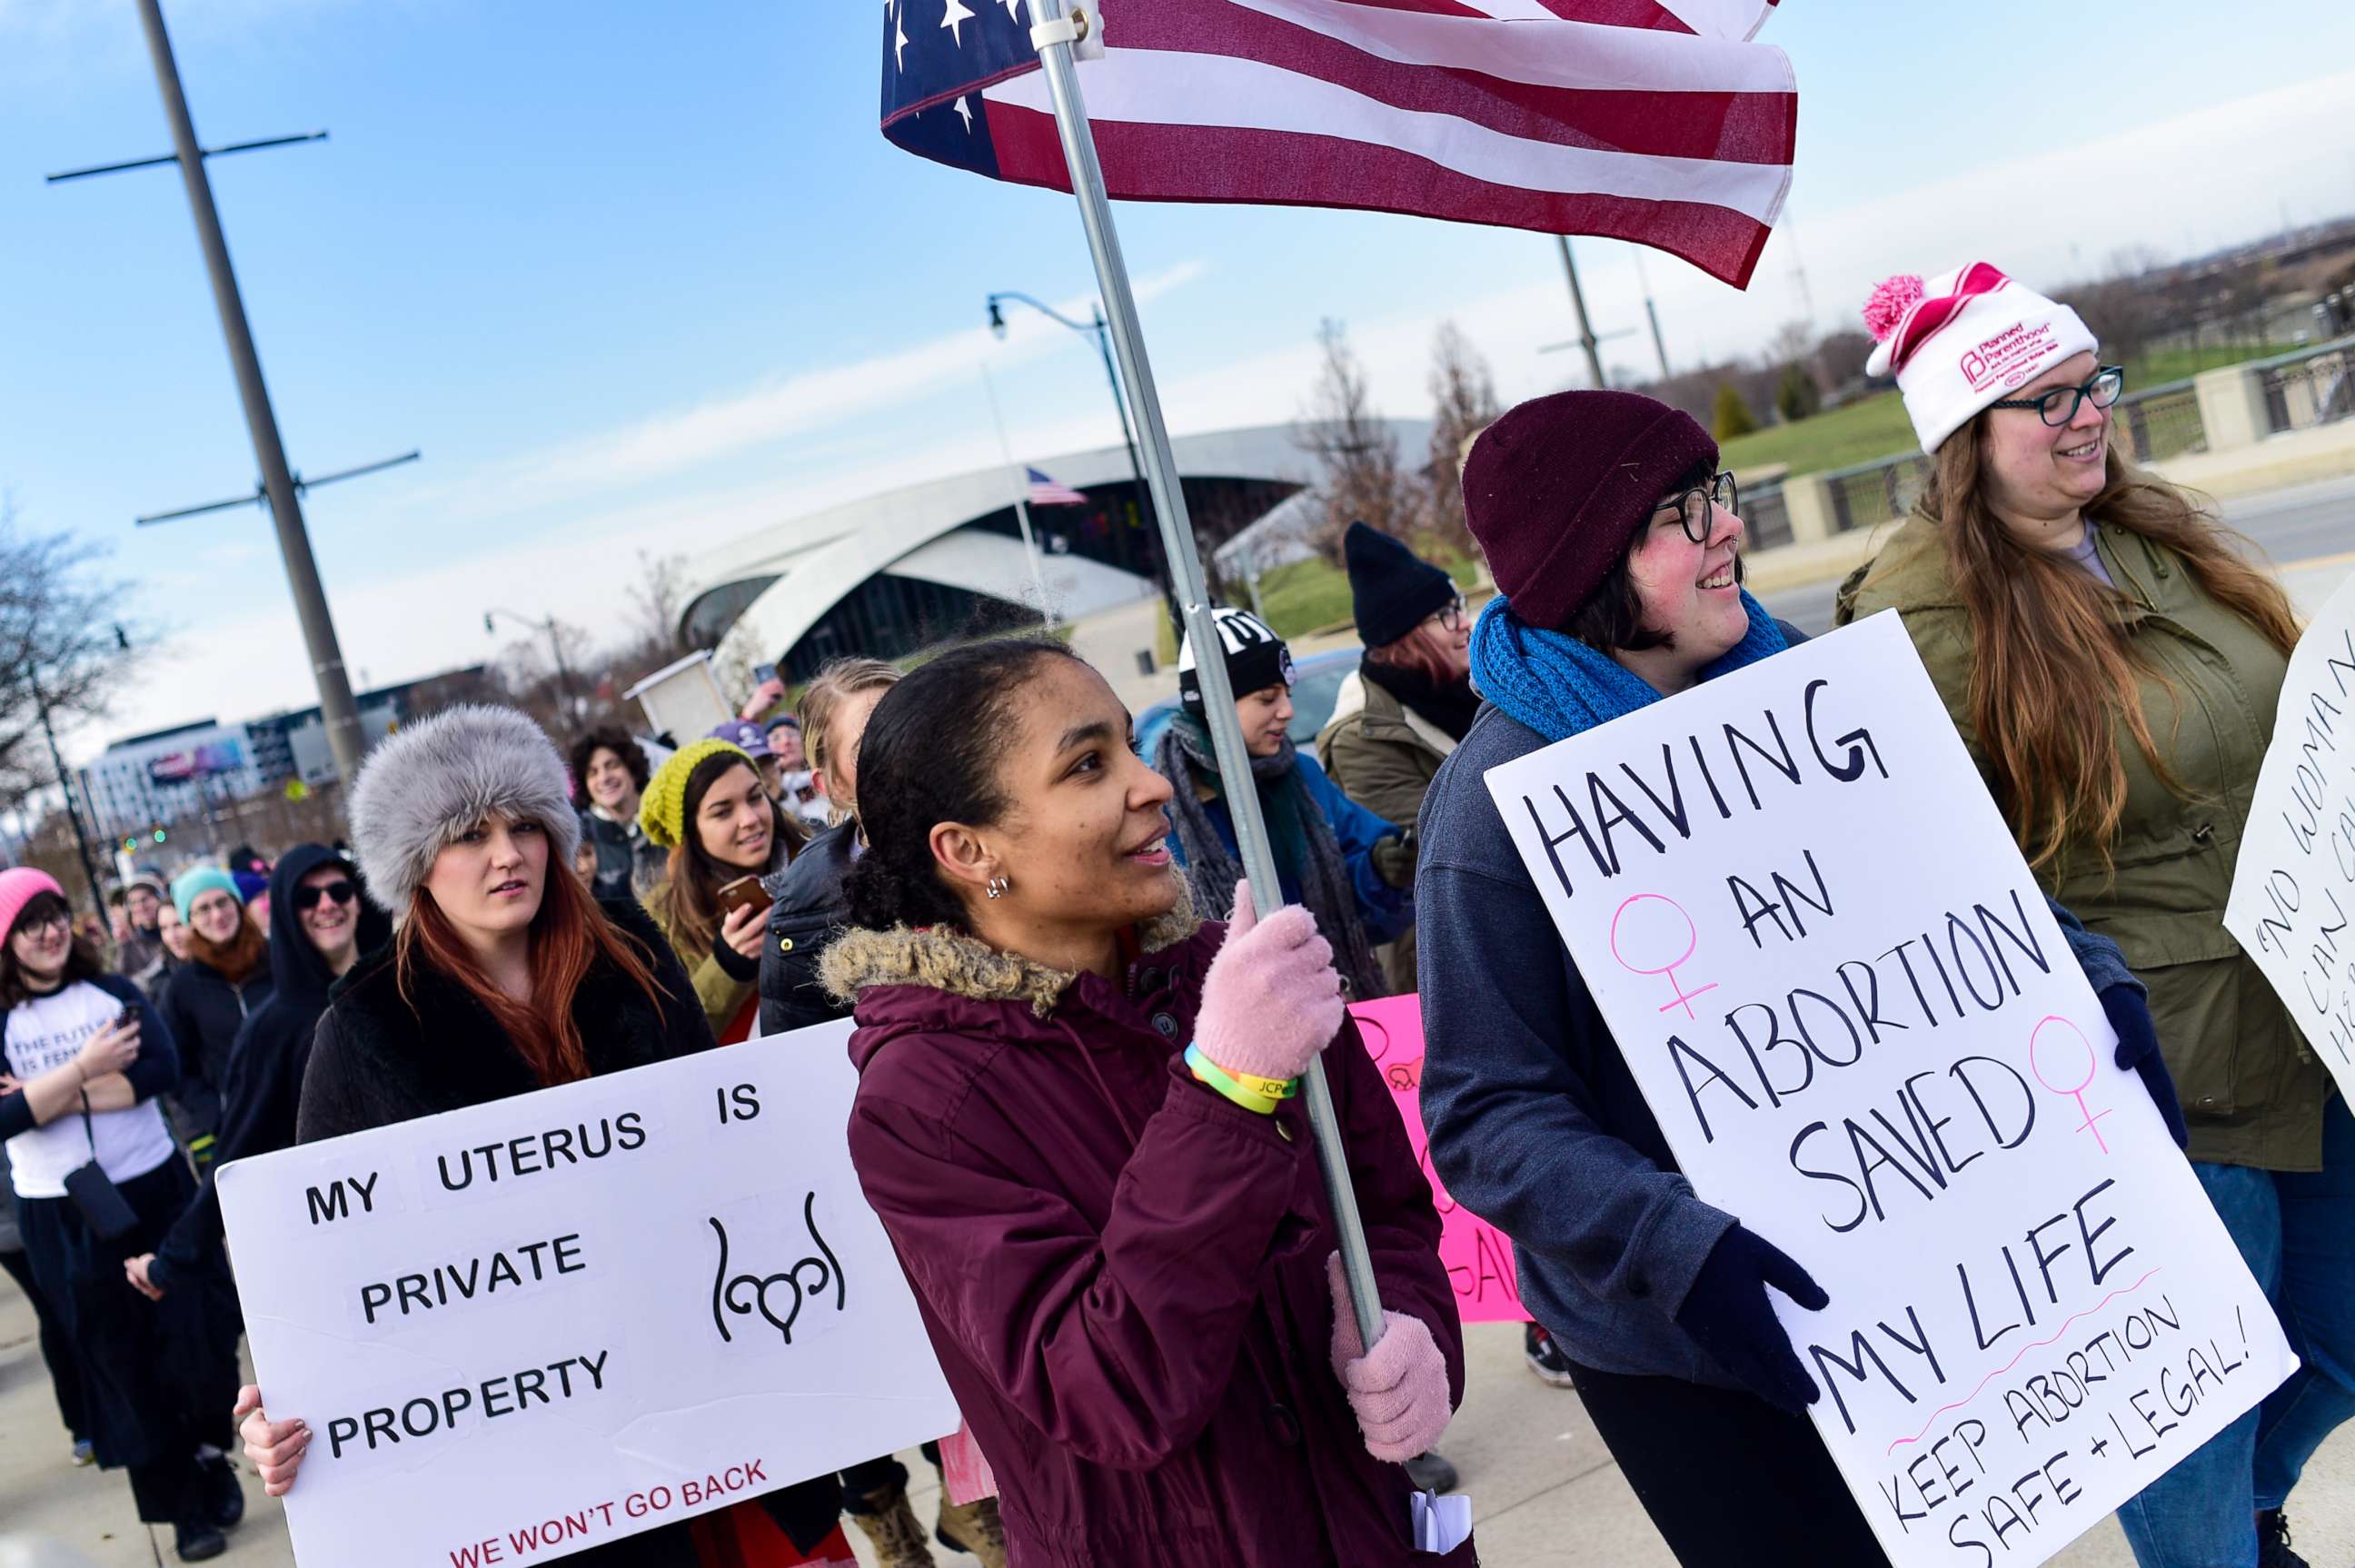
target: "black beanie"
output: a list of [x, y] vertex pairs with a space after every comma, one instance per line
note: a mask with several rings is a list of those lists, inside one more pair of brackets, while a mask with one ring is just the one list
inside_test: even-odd
[[1446, 571], [1415, 556], [1404, 543], [1359, 521], [1353, 521], [1345, 535], [1345, 554], [1357, 629], [1361, 641], [1368, 648], [1383, 646], [1405, 637], [1421, 622], [1449, 605], [1459, 596], [1454, 581]]

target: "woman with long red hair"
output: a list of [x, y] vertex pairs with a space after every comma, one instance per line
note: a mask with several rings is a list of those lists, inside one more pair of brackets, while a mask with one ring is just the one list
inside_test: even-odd
[[2149, 993], [2138, 1048], [2161, 1051], [2180, 1099], [2195, 1174], [2279, 1315], [2303, 1365], [2281, 1388], [2128, 1502], [2118, 1516], [2141, 1568], [2299, 1568], [2284, 1508], [2307, 1458], [2355, 1407], [2355, 1117], [2262, 974], [2222, 926], [2241, 844], [2299, 625], [2285, 592], [2200, 499], [2132, 464], [2113, 440], [2111, 411], [2126, 380], [2075, 313], [1980, 261], [1935, 277], [1891, 278], [1865, 305], [1879, 345], [1868, 371], [1895, 378], [1932, 470], [1915, 510], [1842, 592], [1841, 619], [1896, 609], [1961, 735], [2045, 890], [2117, 945]]
[[[409, 727], [379, 746], [362, 771], [351, 795], [352, 845], [368, 891], [398, 922], [393, 941], [357, 962], [320, 1019], [303, 1085], [297, 1137], [305, 1143], [445, 1112], [712, 1048], [713, 1036], [689, 981], [659, 932], [632, 901], [596, 901], [570, 869], [579, 831], [563, 763], [548, 737], [519, 711], [460, 706]], [[831, 1477], [702, 1520], [629, 1537], [576, 1554], [583, 1568], [682, 1568], [852, 1562], [834, 1522], [840, 1498]], [[301, 1419], [272, 1421], [250, 1385], [238, 1402], [247, 1451], [272, 1496], [293, 1485], [310, 1430]]]

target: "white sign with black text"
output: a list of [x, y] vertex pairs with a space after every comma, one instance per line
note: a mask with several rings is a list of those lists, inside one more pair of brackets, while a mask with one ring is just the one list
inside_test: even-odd
[[1731, 673], [1491, 772], [1486, 782], [1581, 972], [1695, 1190], [1797, 1259], [1830, 1295], [1820, 1314], [1774, 1296], [1797, 1354], [1823, 1392], [1814, 1418], [1860, 1506], [1897, 1568], [2034, 1568], [2263, 1398], [2296, 1364], [2275, 1317], [2136, 1075], [2113, 1065], [2115, 1037], [1893, 612]]
[[2224, 924], [2269, 979], [2312, 1046], [2335, 1076], [2341, 1093], [2355, 1101], [2355, 577], [2350, 577], [2326, 603], [2294, 651], [2239, 853]]
[[304, 1418], [314, 1435], [286, 1509], [297, 1560], [312, 1568], [477, 1568], [544, 1562], [952, 1432], [959, 1419], [896, 1258], [853, 1175], [844, 1134], [857, 1082], [842, 1021], [238, 1162], [222, 1169], [219, 1188], [258, 1378], [274, 1419]]

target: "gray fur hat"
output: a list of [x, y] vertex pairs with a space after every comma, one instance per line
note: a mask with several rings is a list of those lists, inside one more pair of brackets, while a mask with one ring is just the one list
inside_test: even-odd
[[405, 918], [440, 849], [491, 814], [537, 822], [548, 836], [551, 853], [548, 875], [569, 875], [581, 830], [564, 763], [549, 737], [528, 717], [511, 708], [467, 704], [448, 709], [402, 729], [382, 741], [368, 757], [351, 791], [349, 811], [352, 845], [369, 895], [398, 920]]

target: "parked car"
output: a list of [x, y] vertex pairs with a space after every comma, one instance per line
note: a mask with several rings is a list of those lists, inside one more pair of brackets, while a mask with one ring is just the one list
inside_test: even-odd
[[[1359, 667], [1363, 650], [1359, 646], [1312, 655], [1296, 661], [1293, 699], [1295, 713], [1286, 731], [1296, 746], [1308, 749], [1332, 715], [1342, 682]], [[1179, 700], [1175, 697], [1156, 703], [1136, 718], [1137, 752], [1149, 763], [1154, 759], [1162, 734], [1179, 709]]]

